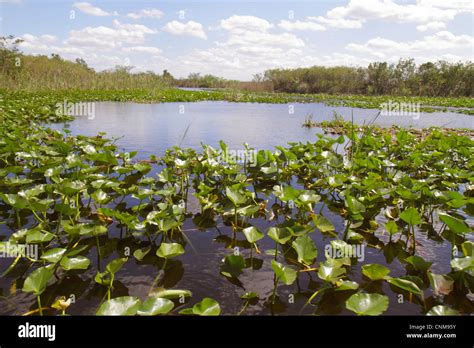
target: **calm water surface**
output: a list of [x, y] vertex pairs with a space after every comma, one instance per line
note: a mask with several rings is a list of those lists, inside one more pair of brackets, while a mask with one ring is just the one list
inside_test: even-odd
[[[356, 124], [369, 123], [378, 114], [376, 110], [331, 107], [323, 104], [294, 104], [293, 114], [287, 104], [263, 104], [216, 102], [146, 104], [104, 102], [96, 104], [96, 117], [92, 120], [80, 116], [66, 126], [75, 134], [94, 135], [100, 132], [106, 132], [108, 137], [119, 137], [117, 143], [122, 150], [139, 152], [138, 158], [148, 158], [150, 154], [159, 155], [174, 145], [199, 149], [201, 142], [217, 147], [220, 139], [225, 140], [231, 149], [241, 148], [244, 141], [256, 149], [273, 149], [275, 145], [284, 145], [289, 142], [300, 141], [314, 141], [319, 129], [306, 129], [301, 126], [306, 116], [312, 112], [314, 121], [330, 120], [334, 109], [349, 121], [352, 116]], [[314, 274], [307, 272], [299, 277], [299, 281], [290, 286], [279, 285], [278, 292], [280, 301], [271, 309], [267, 301], [273, 290], [273, 273], [271, 267], [271, 257], [263, 253], [253, 257], [254, 270], [246, 269], [237, 282], [231, 282], [219, 274], [222, 259], [233, 252], [226, 248], [233, 230], [219, 222], [217, 227], [199, 232], [188, 218], [183, 228], [189, 242], [185, 254], [169, 262], [170, 268], [166, 273], [162, 285], [166, 288], [187, 289], [193, 291], [193, 297], [186, 307], [206, 297], [212, 297], [220, 303], [224, 314], [236, 314], [242, 308], [243, 302], [239, 297], [249, 291], [257, 292], [261, 299], [258, 304], [247, 308], [244, 314], [298, 314], [309, 295], [321, 287], [322, 281]], [[58, 286], [49, 287], [44, 296], [51, 297], [74, 293], [78, 301], [67, 310], [71, 314], [93, 314], [98, 307], [103, 295], [100, 288], [94, 284], [93, 278], [99, 268], [103, 269], [108, 261], [118, 256], [117, 252], [130, 245], [131, 241], [119, 238], [119, 231], [112, 228], [109, 239], [102, 240], [104, 257], [99, 263], [95, 250], [88, 256], [94, 262], [87, 272], [66, 277]], [[113, 297], [130, 295], [144, 299], [160, 269], [155, 259], [138, 261], [132, 257], [117, 275]], [[417, 121], [409, 117], [379, 117], [375, 124], [387, 126], [394, 124], [417, 127], [440, 126], [474, 128], [474, 117], [455, 113], [422, 113]], [[419, 231], [417, 254], [434, 263], [432, 268], [435, 273], [449, 273], [450, 245], [427, 238], [427, 232]], [[35, 307], [35, 298], [19, 291], [11, 297], [11, 281], [0, 278], [1, 291], [6, 298], [0, 309], [0, 314], [22, 314]], [[389, 309], [385, 314], [422, 314], [422, 306], [406, 301], [402, 304], [394, 305], [399, 299], [386, 283], [377, 283], [367, 287], [366, 291], [383, 292], [390, 297]], [[392, 276], [406, 275], [405, 266], [396, 259], [391, 260], [390, 251], [367, 247], [363, 263], [378, 263], [388, 265]], [[345, 295], [342, 291], [337, 297], [325, 298], [319, 309], [319, 314], [352, 314], [344, 308]], [[318, 248], [318, 262], [324, 259], [324, 247], [331, 239], [317, 232], [311, 234]], [[350, 278], [364, 285], [368, 282], [362, 279], [359, 263], [352, 266], [349, 272]], [[324, 214], [330, 217], [340, 235], [344, 228], [342, 218], [324, 209]], [[267, 237], [259, 241], [259, 249], [264, 250], [274, 248], [274, 243]], [[264, 221], [254, 220], [250, 222], [265, 231], [269, 227]], [[250, 258], [250, 249], [240, 248], [244, 257]], [[0, 271], [10, 264], [5, 260], [0, 260]], [[378, 238], [387, 242], [387, 237], [376, 233]], [[60, 124], [51, 126], [59, 130], [65, 126]], [[305, 313], [312, 313], [315, 308], [309, 308]], [[238, 238], [243, 241], [243, 235], [239, 233]], [[294, 295], [295, 302], [288, 301]], [[379, 223], [385, 222], [381, 217]]]

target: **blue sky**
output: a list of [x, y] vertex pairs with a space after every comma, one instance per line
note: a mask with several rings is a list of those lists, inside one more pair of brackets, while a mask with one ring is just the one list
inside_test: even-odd
[[165, 1], [72, 1], [52, 0], [48, 1], [0, 0], [0, 30], [3, 35], [14, 35], [23, 39], [20, 49], [28, 54], [47, 54], [56, 53], [67, 59], [83, 58], [91, 66], [98, 70], [109, 69], [117, 65], [131, 65], [136, 72], [149, 70], [160, 72], [167, 68], [175, 77], [183, 77], [192, 72], [209, 73], [227, 78], [249, 79], [255, 74], [271, 68], [291, 68], [318, 65], [333, 66], [337, 65], [364, 66], [373, 61], [396, 62], [399, 58], [414, 57], [418, 63], [430, 60], [466, 61], [472, 60], [474, 51], [473, 24], [474, 4], [473, 0], [413, 0], [275, 1], [188, 1], [183, 0]]

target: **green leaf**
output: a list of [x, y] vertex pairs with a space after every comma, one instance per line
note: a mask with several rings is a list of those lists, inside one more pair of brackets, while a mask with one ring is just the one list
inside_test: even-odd
[[273, 240], [280, 244], [284, 245], [286, 243], [291, 239], [292, 235], [288, 229], [286, 228], [270, 227], [268, 231], [268, 236]]
[[390, 270], [386, 267], [382, 265], [378, 264], [367, 264], [362, 266], [362, 274], [373, 281], [378, 280], [384, 279], [390, 272]]
[[146, 255], [150, 252], [151, 248], [149, 247], [142, 249], [136, 249], [133, 254], [133, 255], [138, 261], [142, 261]]
[[386, 279], [388, 283], [403, 290], [404, 290], [419, 296], [423, 299], [423, 293], [421, 289], [413, 282], [409, 280], [405, 279], [387, 277]]
[[311, 191], [307, 191], [307, 190], [300, 194], [297, 200], [305, 204], [312, 203], [316, 203], [320, 201], [321, 197], [320, 195], [316, 194]]
[[190, 311], [190, 309], [185, 309], [181, 311], [180, 310], [180, 314], [192, 314], [202, 316], [218, 316], [221, 312], [220, 306], [218, 302], [210, 298], [205, 298], [200, 302], [195, 304]]
[[111, 299], [106, 301], [101, 305], [95, 315], [108, 316], [113, 316], [117, 315], [122, 316], [131, 316], [136, 315], [138, 310], [140, 307], [140, 301], [137, 297], [129, 296], [124, 296]]
[[171, 311], [174, 307], [174, 303], [170, 300], [165, 298], [155, 297], [148, 297], [140, 306], [138, 309], [137, 314], [141, 316], [152, 316], [160, 314], [165, 314]]
[[192, 292], [188, 290], [174, 289], [164, 289], [166, 290], [161, 290], [155, 293], [154, 292], [154, 297], [158, 297], [162, 298], [173, 299], [185, 297], [192, 297]]
[[38, 296], [42, 294], [46, 288], [48, 282], [53, 275], [54, 271], [54, 267], [45, 266], [47, 267], [41, 267], [35, 270], [31, 273], [27, 277], [24, 282], [22, 291], [26, 292], [30, 292], [34, 293], [34, 295]]
[[47, 262], [56, 263], [60, 261], [64, 254], [65, 254], [66, 250], [65, 248], [54, 248], [45, 252], [41, 257], [41, 259], [47, 261]]
[[430, 309], [427, 314], [429, 316], [457, 316], [461, 314], [458, 311], [451, 308], [447, 306], [439, 305], [437, 306], [435, 306]]
[[106, 203], [111, 199], [103, 190], [99, 189], [91, 194], [92, 199], [96, 202], [100, 204], [102, 204]]
[[359, 285], [357, 282], [345, 280], [340, 280], [335, 283], [336, 286], [335, 291], [356, 290], [359, 286]]
[[374, 294], [358, 293], [351, 296], [346, 302], [346, 308], [351, 311], [352, 311], [358, 315], [365, 315], [376, 316], [381, 314], [388, 309], [389, 299], [386, 295]]
[[318, 215], [314, 214], [316, 215], [312, 215], [312, 219], [314, 223], [314, 224], [322, 233], [329, 232], [336, 230], [334, 226], [329, 219], [322, 215]]
[[464, 221], [454, 217], [447, 214], [440, 213], [439, 216], [441, 221], [445, 223], [449, 228], [451, 231], [457, 234], [461, 234], [471, 232], [470, 228], [469, 227]]
[[224, 276], [237, 278], [242, 272], [242, 271], [245, 267], [245, 262], [244, 258], [240, 255], [229, 255], [224, 258], [224, 263], [221, 267], [221, 272]]
[[464, 241], [461, 246], [464, 256], [469, 257], [474, 257], [474, 243], [470, 241]]
[[474, 257], [466, 257], [462, 258], [456, 258], [452, 260], [451, 261], [451, 267], [456, 270], [463, 271], [467, 270], [474, 269]]
[[320, 266], [318, 270], [318, 276], [319, 278], [328, 282], [334, 283], [339, 280], [341, 276], [345, 274], [346, 272], [345, 268], [342, 267], [342, 264], [336, 264], [329, 262], [331, 261], [326, 260], [325, 262], [320, 263]]
[[87, 258], [83, 256], [77, 256], [73, 258], [70, 258], [66, 256], [61, 259], [60, 265], [66, 270], [84, 270], [88, 268], [90, 264], [90, 260]]
[[52, 233], [46, 231], [42, 231], [38, 229], [32, 229], [34, 230], [29, 230], [26, 235], [26, 243], [31, 244], [48, 242], [55, 238], [56, 236]]
[[425, 261], [422, 257], [414, 255], [405, 259], [406, 262], [413, 266], [414, 269], [419, 271], [424, 272], [428, 270], [431, 267], [432, 263], [430, 262]]
[[298, 257], [298, 262], [308, 265], [312, 264], [314, 260], [317, 256], [317, 250], [313, 241], [309, 235], [304, 235], [306, 236], [301, 236], [297, 238], [292, 242], [292, 246], [297, 253]]
[[395, 221], [391, 220], [389, 220], [386, 224], [385, 222], [385, 227], [387, 231], [390, 235], [392, 235], [398, 232], [398, 226]]
[[274, 271], [276, 275], [277, 279], [281, 281], [287, 285], [291, 285], [296, 279], [297, 275], [297, 271], [293, 268], [289, 266], [285, 266], [278, 262], [274, 260], [272, 260], [272, 268]]
[[162, 258], [170, 258], [178, 256], [184, 253], [184, 249], [182, 245], [178, 243], [161, 243], [160, 247], [159, 248], [156, 253], [156, 255]]
[[200, 302], [198, 303], [193, 306], [193, 313], [197, 315], [204, 316], [218, 316], [221, 312], [220, 306], [218, 302], [211, 298], [205, 298]]
[[109, 262], [106, 267], [106, 271], [112, 274], [114, 274], [119, 271], [128, 260], [128, 258], [118, 258]]
[[246, 238], [249, 243], [254, 243], [264, 237], [264, 234], [261, 232], [255, 227], [251, 226], [251, 227], [246, 228], [242, 231], [244, 234]]
[[241, 192], [240, 184], [237, 184], [230, 187], [226, 187], [226, 195], [232, 202], [235, 206], [239, 206], [247, 201], [247, 198], [244, 193]]
[[356, 215], [366, 211], [366, 209], [364, 205], [358, 200], [354, 197], [351, 196], [347, 194], [345, 198], [345, 200], [346, 206], [351, 214]]
[[410, 225], [417, 225], [421, 223], [421, 219], [417, 209], [412, 207], [405, 210], [400, 214], [400, 218], [404, 221]]

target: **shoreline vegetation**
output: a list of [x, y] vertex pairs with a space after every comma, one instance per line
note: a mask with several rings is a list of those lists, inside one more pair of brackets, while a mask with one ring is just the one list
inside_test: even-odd
[[[81, 58], [74, 62], [66, 60], [55, 54], [50, 57], [25, 55], [18, 48], [21, 39], [10, 37], [0, 37], [0, 94], [5, 98], [41, 98], [49, 105], [47, 95], [54, 99], [67, 99], [72, 102], [85, 101], [130, 101], [143, 103], [168, 102], [216, 101], [268, 103], [301, 103], [320, 102], [335, 106], [378, 109], [386, 102], [420, 104], [420, 112], [453, 112], [474, 115], [474, 64], [470, 62], [462, 63], [448, 63], [442, 61], [417, 65], [410, 59], [400, 61], [396, 64], [374, 63], [365, 68], [339, 67], [330, 68], [318, 67], [295, 69], [274, 69], [255, 75], [252, 81], [232, 81], [210, 75], [190, 74], [186, 79], [176, 79], [165, 69], [161, 75], [153, 72], [132, 73], [133, 66], [118, 66], [108, 71], [96, 72]], [[210, 88], [204, 91], [183, 91], [178, 87]]]

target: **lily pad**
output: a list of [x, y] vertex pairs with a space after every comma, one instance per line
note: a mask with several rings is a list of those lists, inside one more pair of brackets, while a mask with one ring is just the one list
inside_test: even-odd
[[165, 314], [171, 311], [174, 307], [174, 303], [170, 300], [165, 298], [155, 297], [148, 297], [140, 306], [137, 311], [137, 314], [143, 316], [154, 316], [160, 314]]
[[156, 255], [162, 258], [170, 258], [178, 256], [184, 253], [184, 249], [182, 245], [178, 243], [161, 243], [160, 247], [159, 248], [156, 253]]
[[377, 316], [381, 314], [387, 310], [389, 302], [389, 298], [387, 296], [379, 294], [374, 294], [358, 293], [351, 296], [346, 302], [346, 308], [352, 311], [358, 315], [362, 315]]
[[129, 296], [124, 296], [111, 299], [104, 302], [99, 308], [96, 313], [96, 315], [107, 316], [131, 316], [136, 315], [139, 308], [141, 304], [139, 299], [137, 297]]

